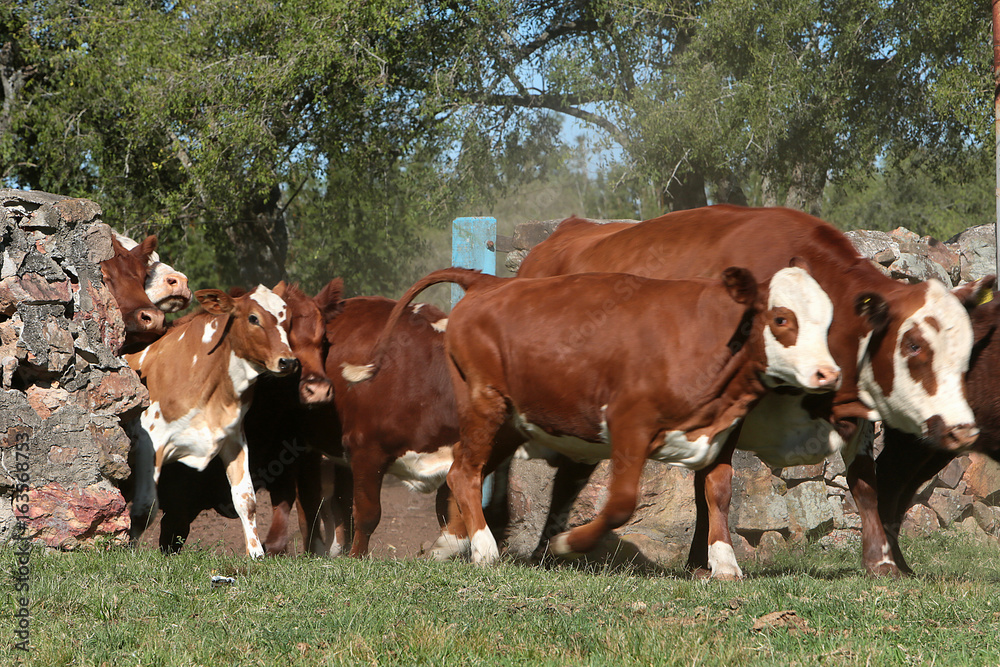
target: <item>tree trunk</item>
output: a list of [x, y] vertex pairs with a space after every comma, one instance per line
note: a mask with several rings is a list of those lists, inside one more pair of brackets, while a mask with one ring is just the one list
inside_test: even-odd
[[826, 173], [824, 169], [814, 164], [800, 163], [796, 164], [792, 172], [790, 185], [785, 202], [785, 206], [803, 211], [818, 216], [821, 212], [822, 196], [826, 181]]
[[248, 203], [242, 210], [237, 223], [225, 230], [231, 243], [236, 275], [240, 285], [249, 289], [260, 283], [270, 288], [280, 281], [286, 279], [286, 265], [288, 246], [288, 232], [280, 202], [280, 187], [274, 186], [268, 196]]
[[715, 196], [714, 198], [717, 203], [725, 203], [743, 206], [749, 206], [748, 201], [738, 178], [735, 175], [731, 174], [717, 180], [715, 184]]
[[702, 174], [693, 172], [685, 172], [675, 176], [674, 180], [661, 190], [661, 208], [673, 211], [697, 208], [707, 205], [707, 198], [705, 190], [706, 183]]

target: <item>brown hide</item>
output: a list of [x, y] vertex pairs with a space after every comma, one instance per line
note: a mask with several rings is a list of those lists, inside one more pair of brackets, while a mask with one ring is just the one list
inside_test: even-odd
[[126, 348], [139, 343], [150, 343], [164, 333], [164, 314], [150, 301], [144, 287], [148, 272], [149, 255], [156, 249], [157, 237], [151, 235], [130, 251], [125, 249], [117, 239], [111, 239], [115, 257], [101, 262], [102, 275], [105, 283], [115, 298], [122, 315], [126, 329]]

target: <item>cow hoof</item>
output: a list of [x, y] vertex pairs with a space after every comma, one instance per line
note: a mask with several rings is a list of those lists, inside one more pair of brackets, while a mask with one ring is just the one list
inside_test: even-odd
[[488, 528], [478, 530], [472, 537], [471, 542], [472, 562], [476, 564], [490, 564], [496, 562], [499, 558], [499, 551], [495, 540], [491, 532]]
[[437, 539], [430, 549], [430, 555], [433, 560], [441, 562], [449, 560], [456, 557], [466, 557], [470, 555], [471, 546], [469, 538], [459, 538], [447, 532], [443, 532]]
[[562, 559], [569, 560], [577, 559], [583, 556], [582, 552], [577, 552], [571, 549], [569, 545], [569, 532], [565, 532], [559, 534], [550, 541], [549, 546], [549, 553]]
[[709, 580], [711, 577], [711, 570], [706, 567], [698, 567], [691, 570], [691, 575], [693, 579], [698, 580]]
[[883, 562], [865, 567], [869, 576], [877, 578], [901, 578], [909, 574], [904, 572], [892, 561], [883, 561]]

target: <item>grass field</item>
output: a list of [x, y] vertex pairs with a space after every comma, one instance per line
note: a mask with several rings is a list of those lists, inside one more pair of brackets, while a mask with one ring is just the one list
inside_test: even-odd
[[[898, 581], [877, 581], [861, 577], [858, 553], [827, 552], [813, 545], [782, 553], [769, 565], [745, 564], [746, 581], [730, 583], [692, 581], [680, 571], [652, 575], [564, 566], [548, 570], [508, 563], [486, 568], [462, 563], [296, 558], [252, 562], [191, 551], [167, 559], [153, 551], [114, 550], [66, 554], [33, 553], [31, 560], [31, 653], [14, 650], [13, 546], [0, 551], [6, 585], [0, 589], [0, 666], [21, 660], [37, 665], [207, 665], [478, 664], [881, 665], [983, 665], [1000, 663], [1000, 551], [995, 542], [973, 542], [962, 534], [945, 532], [904, 545], [922, 576]], [[212, 573], [235, 576], [235, 584], [212, 588]], [[786, 609], [795, 613], [775, 620], [761, 617]]]

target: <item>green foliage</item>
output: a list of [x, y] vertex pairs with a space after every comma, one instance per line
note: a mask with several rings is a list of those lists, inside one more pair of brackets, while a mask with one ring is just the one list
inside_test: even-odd
[[870, 175], [828, 186], [823, 206], [823, 217], [843, 229], [868, 229], [888, 231], [901, 226], [922, 235], [929, 235], [945, 241], [969, 227], [993, 222], [995, 218], [995, 172], [993, 158], [988, 152], [968, 150], [957, 156], [963, 160], [944, 164], [927, 151], [916, 151], [895, 163]]

